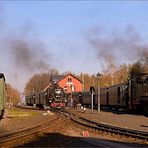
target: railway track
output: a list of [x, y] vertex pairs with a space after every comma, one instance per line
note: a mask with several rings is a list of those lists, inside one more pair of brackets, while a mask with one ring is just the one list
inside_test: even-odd
[[11, 145], [12, 147], [14, 140], [15, 142], [15, 143], [21, 139], [26, 137], [27, 138], [29, 136], [34, 135], [38, 133], [40, 133], [48, 129], [53, 129], [51, 128], [58, 126], [56, 125], [61, 124], [65, 122], [65, 120], [68, 120], [65, 118], [61, 118], [61, 115], [57, 115], [54, 119], [51, 119], [45, 122], [43, 122], [39, 124], [37, 124], [34, 126], [19, 130], [18, 130], [14, 132], [8, 132], [0, 135], [0, 146], [6, 146]]
[[[63, 111], [59, 110], [61, 111], [55, 111], [60, 114], [61, 114], [75, 122], [88, 128], [95, 129], [93, 130], [100, 131], [104, 131], [109, 133], [113, 133], [117, 135], [126, 136], [128, 139], [128, 137], [137, 139], [145, 141], [147, 144], [148, 142], [148, 132], [146, 132], [135, 130], [127, 129], [119, 127], [117, 127], [113, 126], [100, 123], [96, 122], [93, 121], [83, 117], [79, 115], [77, 115], [68, 111], [69, 110], [61, 110]], [[1, 140], [1, 136], [0, 138]]]
[[137, 139], [144, 140], [144, 141], [148, 141], [148, 132], [139, 131], [135, 130], [127, 129], [119, 127], [117, 127], [113, 126], [100, 123], [95, 122], [86, 118], [79, 116], [73, 113], [71, 113], [67, 111], [63, 111], [63, 114], [69, 118], [73, 121], [77, 123], [87, 127], [95, 130], [99, 130], [107, 132], [112, 133], [119, 135], [130, 137]]

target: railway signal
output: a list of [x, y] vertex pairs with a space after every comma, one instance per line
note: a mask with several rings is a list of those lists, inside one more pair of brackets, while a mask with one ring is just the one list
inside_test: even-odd
[[94, 86], [90, 86], [90, 90], [91, 94], [94, 94], [95, 93], [95, 89]]

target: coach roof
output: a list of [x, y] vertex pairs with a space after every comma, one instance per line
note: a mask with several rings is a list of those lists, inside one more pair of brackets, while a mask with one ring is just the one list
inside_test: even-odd
[[5, 81], [5, 77], [3, 73], [0, 73], [0, 78], [4, 78]]

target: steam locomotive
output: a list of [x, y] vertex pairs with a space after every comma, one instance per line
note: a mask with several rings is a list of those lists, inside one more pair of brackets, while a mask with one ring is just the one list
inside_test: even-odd
[[93, 103], [94, 108], [95, 107], [98, 107], [98, 103], [102, 107], [118, 110], [125, 110], [131, 112], [137, 112], [137, 111], [146, 115], [148, 115], [148, 73], [142, 74], [132, 76], [132, 78], [128, 80], [128, 83], [124, 83], [112, 86], [106, 87], [99, 89], [99, 98], [98, 95], [98, 89], [89, 91], [78, 92], [74, 92], [72, 93], [74, 105], [78, 104], [78, 103], [82, 105], [82, 106], [91, 107]]
[[4, 114], [5, 104], [5, 77], [3, 73], [0, 73], [0, 118], [2, 118]]
[[67, 94], [64, 92], [63, 88], [62, 88], [55, 82], [53, 82], [49, 87], [41, 92], [32, 94], [28, 96], [25, 97], [25, 102], [28, 106], [29, 105], [36, 107], [47, 109], [52, 108], [56, 109], [60, 109], [65, 107], [68, 100], [67, 98]]

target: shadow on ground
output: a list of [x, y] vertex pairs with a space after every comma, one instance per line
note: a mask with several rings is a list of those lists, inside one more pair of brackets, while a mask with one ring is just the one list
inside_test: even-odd
[[139, 111], [134, 111], [136, 112], [132, 111], [118, 110], [115, 108], [111, 109], [107, 108], [101, 108], [102, 111], [107, 112], [111, 112], [118, 115], [122, 114], [126, 114], [139, 116], [143, 116], [147, 117], [147, 115], [145, 115]]
[[67, 136], [57, 133], [50, 133], [40, 136], [39, 135], [37, 139], [28, 143], [17, 146], [18, 147], [117, 147], [121, 146], [124, 147], [148, 147], [148, 145], [137, 144], [131, 143], [133, 144], [128, 143], [115, 141], [109, 140], [105, 140], [92, 138], [86, 137], [75, 137]]

